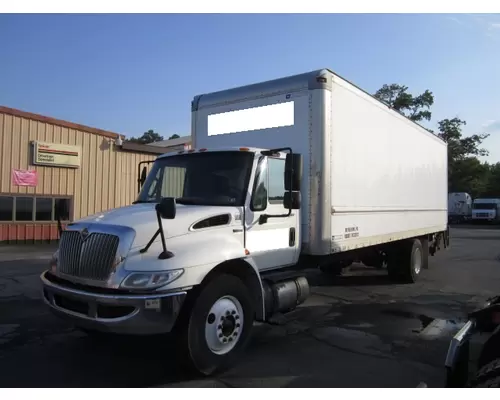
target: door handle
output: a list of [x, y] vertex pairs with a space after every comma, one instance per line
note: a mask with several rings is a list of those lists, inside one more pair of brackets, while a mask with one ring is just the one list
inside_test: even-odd
[[293, 247], [295, 246], [296, 236], [296, 231], [294, 227], [291, 227], [289, 233], [289, 247]]
[[238, 233], [243, 232], [243, 229], [241, 228], [235, 228], [234, 230], [233, 228], [233, 233]]

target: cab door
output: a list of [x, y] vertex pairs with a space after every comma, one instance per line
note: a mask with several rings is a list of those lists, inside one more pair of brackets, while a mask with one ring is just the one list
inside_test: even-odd
[[268, 270], [294, 264], [298, 261], [300, 237], [300, 210], [293, 210], [290, 216], [283, 217], [269, 218], [265, 222], [260, 219], [264, 215], [283, 215], [288, 214], [288, 209], [284, 208], [283, 201], [285, 190], [284, 184], [285, 168], [285, 158], [263, 157], [259, 159], [255, 175], [252, 193], [247, 202], [247, 209], [245, 225], [246, 235], [246, 241], [245, 246], [260, 270]]

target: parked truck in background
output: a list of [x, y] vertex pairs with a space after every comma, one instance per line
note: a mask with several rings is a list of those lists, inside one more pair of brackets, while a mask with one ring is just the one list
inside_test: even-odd
[[472, 209], [472, 220], [476, 222], [484, 221], [491, 222], [496, 222], [500, 221], [500, 199], [494, 198], [478, 198], [474, 199]]
[[457, 192], [453, 193], [449, 193], [448, 198], [448, 219], [449, 223], [458, 223], [465, 222], [470, 220], [472, 216], [472, 198], [469, 193], [461, 192]]
[[192, 103], [192, 149], [157, 157], [148, 175], [142, 174], [140, 192], [134, 205], [103, 212], [69, 224], [61, 234], [60, 244], [48, 270], [41, 275], [45, 302], [58, 315], [87, 330], [140, 335], [171, 333], [179, 353], [176, 358], [206, 376], [229, 367], [248, 342], [254, 321], [265, 321], [296, 308], [310, 293], [304, 268], [321, 267], [323, 271], [337, 272], [355, 260], [377, 268], [385, 264], [389, 275], [397, 282], [414, 283], [428, 265], [428, 257], [449, 242], [447, 219], [447, 146], [442, 140], [329, 70], [317, 71], [195, 97]]

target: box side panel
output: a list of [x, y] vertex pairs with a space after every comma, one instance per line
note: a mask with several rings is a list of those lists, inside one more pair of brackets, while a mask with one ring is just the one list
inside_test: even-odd
[[447, 221], [447, 147], [441, 140], [340, 78], [335, 77], [332, 93], [331, 189], [332, 251], [337, 252], [439, 231], [446, 229]]

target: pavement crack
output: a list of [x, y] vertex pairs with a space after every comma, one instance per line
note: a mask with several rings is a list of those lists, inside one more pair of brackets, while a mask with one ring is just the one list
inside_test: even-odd
[[379, 359], [395, 360], [395, 357], [391, 355], [377, 354], [373, 354], [369, 353], [350, 349], [337, 345], [333, 344], [330, 342], [321, 339], [316, 336], [309, 331], [307, 330], [306, 330], [302, 332], [317, 341], [321, 343], [336, 349], [349, 353]]

